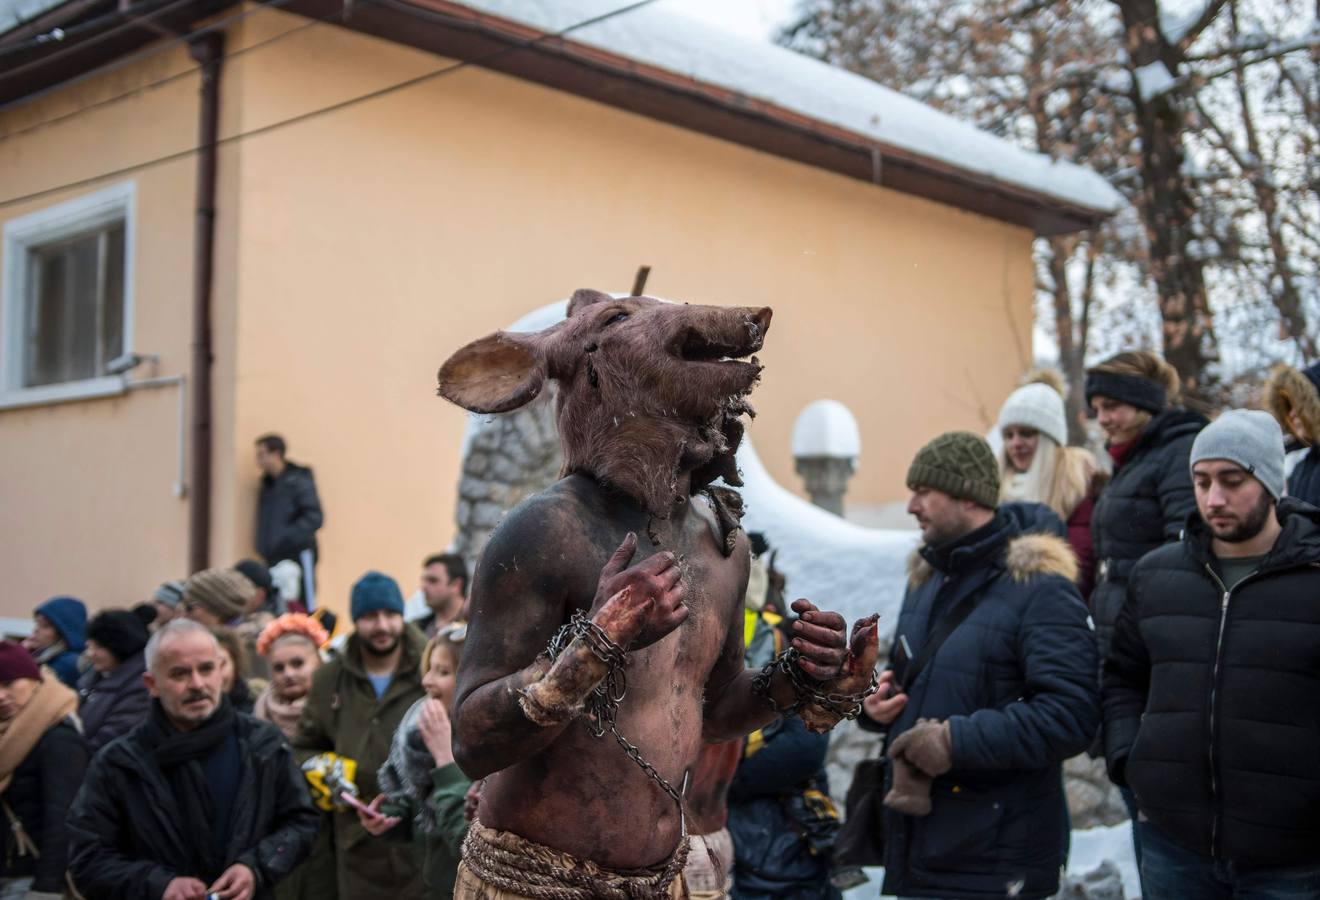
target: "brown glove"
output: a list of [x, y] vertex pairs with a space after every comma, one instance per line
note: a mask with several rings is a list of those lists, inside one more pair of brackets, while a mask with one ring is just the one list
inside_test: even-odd
[[933, 778], [944, 774], [951, 770], [953, 765], [951, 731], [948, 723], [929, 719], [919, 719], [917, 724], [896, 739], [891, 747], [889, 754], [891, 758], [904, 757], [912, 764]]
[[890, 755], [892, 759], [892, 775], [891, 788], [884, 798], [884, 805], [904, 814], [917, 817], [923, 817], [929, 814], [932, 808], [931, 793], [933, 779], [923, 772], [901, 755], [894, 756], [891, 748]]

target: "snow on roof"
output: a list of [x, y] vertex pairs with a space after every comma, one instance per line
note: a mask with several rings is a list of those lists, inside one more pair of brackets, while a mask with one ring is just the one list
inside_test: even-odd
[[[1010, 186], [1098, 212], [1113, 213], [1126, 201], [1103, 177], [1088, 169], [1028, 151], [871, 80], [779, 46], [729, 32], [669, 8], [661, 1], [571, 31], [564, 39], [619, 55], [701, 82], [741, 94], [854, 133]], [[467, 8], [552, 33], [621, 8], [623, 0], [462, 0]]]
[[0, 34], [7, 32], [39, 16], [64, 2], [64, 0], [0, 0]]
[[835, 400], [823, 399], [809, 404], [798, 417], [795, 423], [791, 441], [793, 457], [815, 457], [820, 456], [855, 459], [860, 455], [861, 441], [857, 421], [849, 409], [843, 404]]

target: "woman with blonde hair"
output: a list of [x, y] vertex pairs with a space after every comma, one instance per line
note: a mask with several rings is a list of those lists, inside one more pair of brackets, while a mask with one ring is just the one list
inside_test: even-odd
[[1036, 502], [1050, 507], [1067, 526], [1067, 538], [1078, 561], [1078, 586], [1083, 596], [1089, 595], [1093, 582], [1095, 560], [1091, 532], [1091, 519], [1098, 490], [1104, 480], [1094, 456], [1084, 448], [1068, 446], [1066, 410], [1059, 378], [1051, 372], [1039, 372], [1007, 398], [1000, 411], [997, 427], [1004, 444], [1000, 453], [1001, 501]]
[[428, 695], [410, 707], [395, 733], [389, 757], [377, 774], [380, 793], [371, 803], [367, 812], [359, 811], [359, 820], [366, 830], [377, 837], [388, 832], [393, 839], [415, 841], [421, 858], [427, 900], [452, 899], [462, 843], [468, 829], [465, 803], [471, 783], [453, 760], [451, 721], [456, 675], [468, 626], [457, 622], [443, 628], [427, 643], [421, 658], [422, 685]]

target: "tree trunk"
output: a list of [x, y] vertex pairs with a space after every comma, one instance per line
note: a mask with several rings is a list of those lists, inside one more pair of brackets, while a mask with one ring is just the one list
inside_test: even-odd
[[[1187, 251], [1194, 237], [1192, 229], [1193, 199], [1182, 169], [1184, 158], [1182, 139], [1188, 127], [1186, 117], [1172, 91], [1144, 99], [1134, 77], [1131, 95], [1141, 147], [1140, 160], [1142, 189], [1138, 206], [1149, 241], [1151, 274], [1158, 297], [1161, 316], [1164, 356], [1179, 372], [1187, 399], [1197, 406], [1209, 404], [1209, 366], [1217, 360], [1218, 354], [1201, 262]], [[1114, 0], [1121, 10], [1126, 31], [1127, 49], [1133, 70], [1161, 61], [1176, 78], [1182, 53], [1168, 43], [1159, 30], [1157, 0]]]

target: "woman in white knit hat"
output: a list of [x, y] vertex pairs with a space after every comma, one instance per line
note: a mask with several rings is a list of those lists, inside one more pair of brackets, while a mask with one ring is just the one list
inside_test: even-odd
[[1078, 585], [1084, 597], [1090, 592], [1094, 576], [1095, 562], [1090, 526], [1091, 514], [1103, 477], [1093, 455], [1084, 448], [1068, 446], [1065, 404], [1056, 378], [1049, 373], [1040, 373], [1037, 380], [1020, 387], [1009, 396], [1000, 411], [997, 427], [1004, 443], [1000, 455], [1001, 475], [1001, 500], [1038, 502], [1049, 506], [1067, 525], [1068, 539], [1078, 560]]

